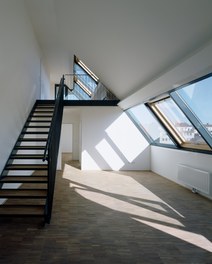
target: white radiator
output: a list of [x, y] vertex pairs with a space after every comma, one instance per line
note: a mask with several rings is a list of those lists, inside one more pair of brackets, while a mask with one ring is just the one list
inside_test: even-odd
[[194, 168], [182, 164], [178, 164], [178, 178], [179, 182], [180, 182], [186, 186], [191, 188], [193, 190], [191, 191], [197, 192], [199, 191], [205, 194], [210, 194], [210, 174], [209, 172]]

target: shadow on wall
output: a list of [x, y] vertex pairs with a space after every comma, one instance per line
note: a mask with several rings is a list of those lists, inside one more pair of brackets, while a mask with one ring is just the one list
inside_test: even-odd
[[100, 132], [100, 127], [98, 127], [98, 119], [95, 124], [92, 124], [95, 129], [95, 134], [98, 137], [94, 137], [93, 134], [87, 134], [87, 141], [93, 142], [86, 146], [88, 147], [83, 149], [82, 156], [82, 170], [116, 170], [114, 171], [122, 170], [146, 170], [150, 169], [150, 151], [149, 144], [126, 114], [122, 112], [110, 125], [103, 129], [103, 133], [98, 133], [98, 128]]

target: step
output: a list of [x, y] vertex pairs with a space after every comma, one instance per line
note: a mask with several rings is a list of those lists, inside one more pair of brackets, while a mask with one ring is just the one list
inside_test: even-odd
[[39, 112], [35, 112], [28, 117], [37, 117], [35, 118], [39, 117], [44, 118], [44, 117], [51, 118], [53, 117], [53, 114], [48, 114], [47, 116], [46, 111], [44, 115], [43, 113], [42, 116]]
[[35, 109], [36, 110], [43, 110], [45, 109], [48, 110], [46, 109], [50, 110], [54, 110], [55, 106], [53, 105], [37, 105]]
[[18, 141], [21, 142], [35, 142], [33, 141], [40, 142], [46, 142], [47, 140], [47, 138], [19, 138]]
[[35, 129], [40, 128], [44, 129], [42, 128], [46, 129], [49, 129], [50, 127], [50, 125], [25, 125], [24, 128], [37, 128]]
[[38, 199], [27, 198], [23, 198], [23, 196], [21, 199], [17, 198], [9, 197], [11, 198], [8, 198], [4, 204], [7, 205], [13, 205], [11, 206], [18, 205], [28, 205], [26, 206], [30, 205], [34, 206], [35, 205], [39, 205], [44, 206], [46, 203], [46, 197], [42, 198], [42, 197]]
[[37, 114], [41, 115], [39, 114], [44, 115], [42, 114], [47, 115], [45, 114], [50, 115], [52, 116], [54, 113], [54, 108], [49, 108], [51, 109], [45, 108], [38, 108], [34, 109], [30, 114], [32, 115]]
[[35, 109], [33, 112], [35, 115], [36, 113], [41, 114], [52, 113], [53, 115], [54, 109], [50, 110], [46, 109], [48, 110], [42, 110], [44, 109], [41, 110], [37, 109], [39, 110]]
[[47, 194], [47, 190], [45, 189], [1, 189], [0, 192], [0, 198], [17, 198], [15, 199], [29, 198], [27, 199], [31, 198], [35, 199], [46, 198]]
[[15, 155], [13, 154], [11, 155], [10, 155], [9, 159], [37, 159], [41, 160], [43, 159], [43, 155], [35, 154], [15, 154]]
[[46, 170], [48, 169], [48, 165], [44, 164], [9, 164], [11, 165], [7, 165], [5, 168], [5, 170]]
[[35, 107], [35, 108], [38, 107], [45, 107], [50, 106], [54, 107], [55, 105], [55, 100], [51, 102], [47, 102], [47, 103], [42, 101], [42, 102], [37, 103]]
[[28, 120], [35, 121], [33, 120], [42, 121], [45, 119], [49, 121], [51, 121], [53, 117], [54, 116], [30, 116], [29, 115]]
[[49, 123], [52, 121], [50, 120], [34, 120], [28, 119], [27, 122], [30, 123]]
[[3, 215], [8, 216], [12, 215], [15, 216], [40, 216], [44, 215], [45, 206], [43, 205], [6, 205], [6, 204], [0, 206], [0, 215], [3, 216]]
[[0, 182], [3, 183], [47, 183], [48, 181], [48, 177], [46, 176], [16, 176], [12, 175], [14, 176], [7, 176], [1, 179]]
[[14, 150], [44, 150], [47, 148], [44, 146], [16, 146], [15, 145]]
[[20, 133], [23, 135], [26, 134], [38, 134], [43, 135], [41, 134], [46, 134], [46, 135], [50, 133], [47, 131], [25, 131]]

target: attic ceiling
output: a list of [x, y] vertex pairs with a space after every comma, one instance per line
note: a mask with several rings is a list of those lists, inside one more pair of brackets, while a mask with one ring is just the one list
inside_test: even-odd
[[80, 58], [100, 79], [115, 95], [122, 100], [158, 76], [206, 43], [212, 36], [212, 18], [211, 14], [212, 6], [212, 0], [106, 0], [24, 0], [30, 17], [41, 49], [49, 69], [51, 81], [57, 83], [62, 74], [73, 72], [73, 58], [74, 54]]

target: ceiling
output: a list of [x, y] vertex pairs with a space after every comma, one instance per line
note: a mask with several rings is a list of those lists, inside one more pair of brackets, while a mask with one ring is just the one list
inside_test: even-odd
[[27, 9], [30, 17], [40, 46], [49, 69], [51, 80], [57, 83], [63, 73], [68, 73], [72, 72], [74, 54], [80, 58], [120, 100], [125, 98], [159, 76], [212, 38], [212, 0], [206, 0], [86, 0], [25, 0]]

